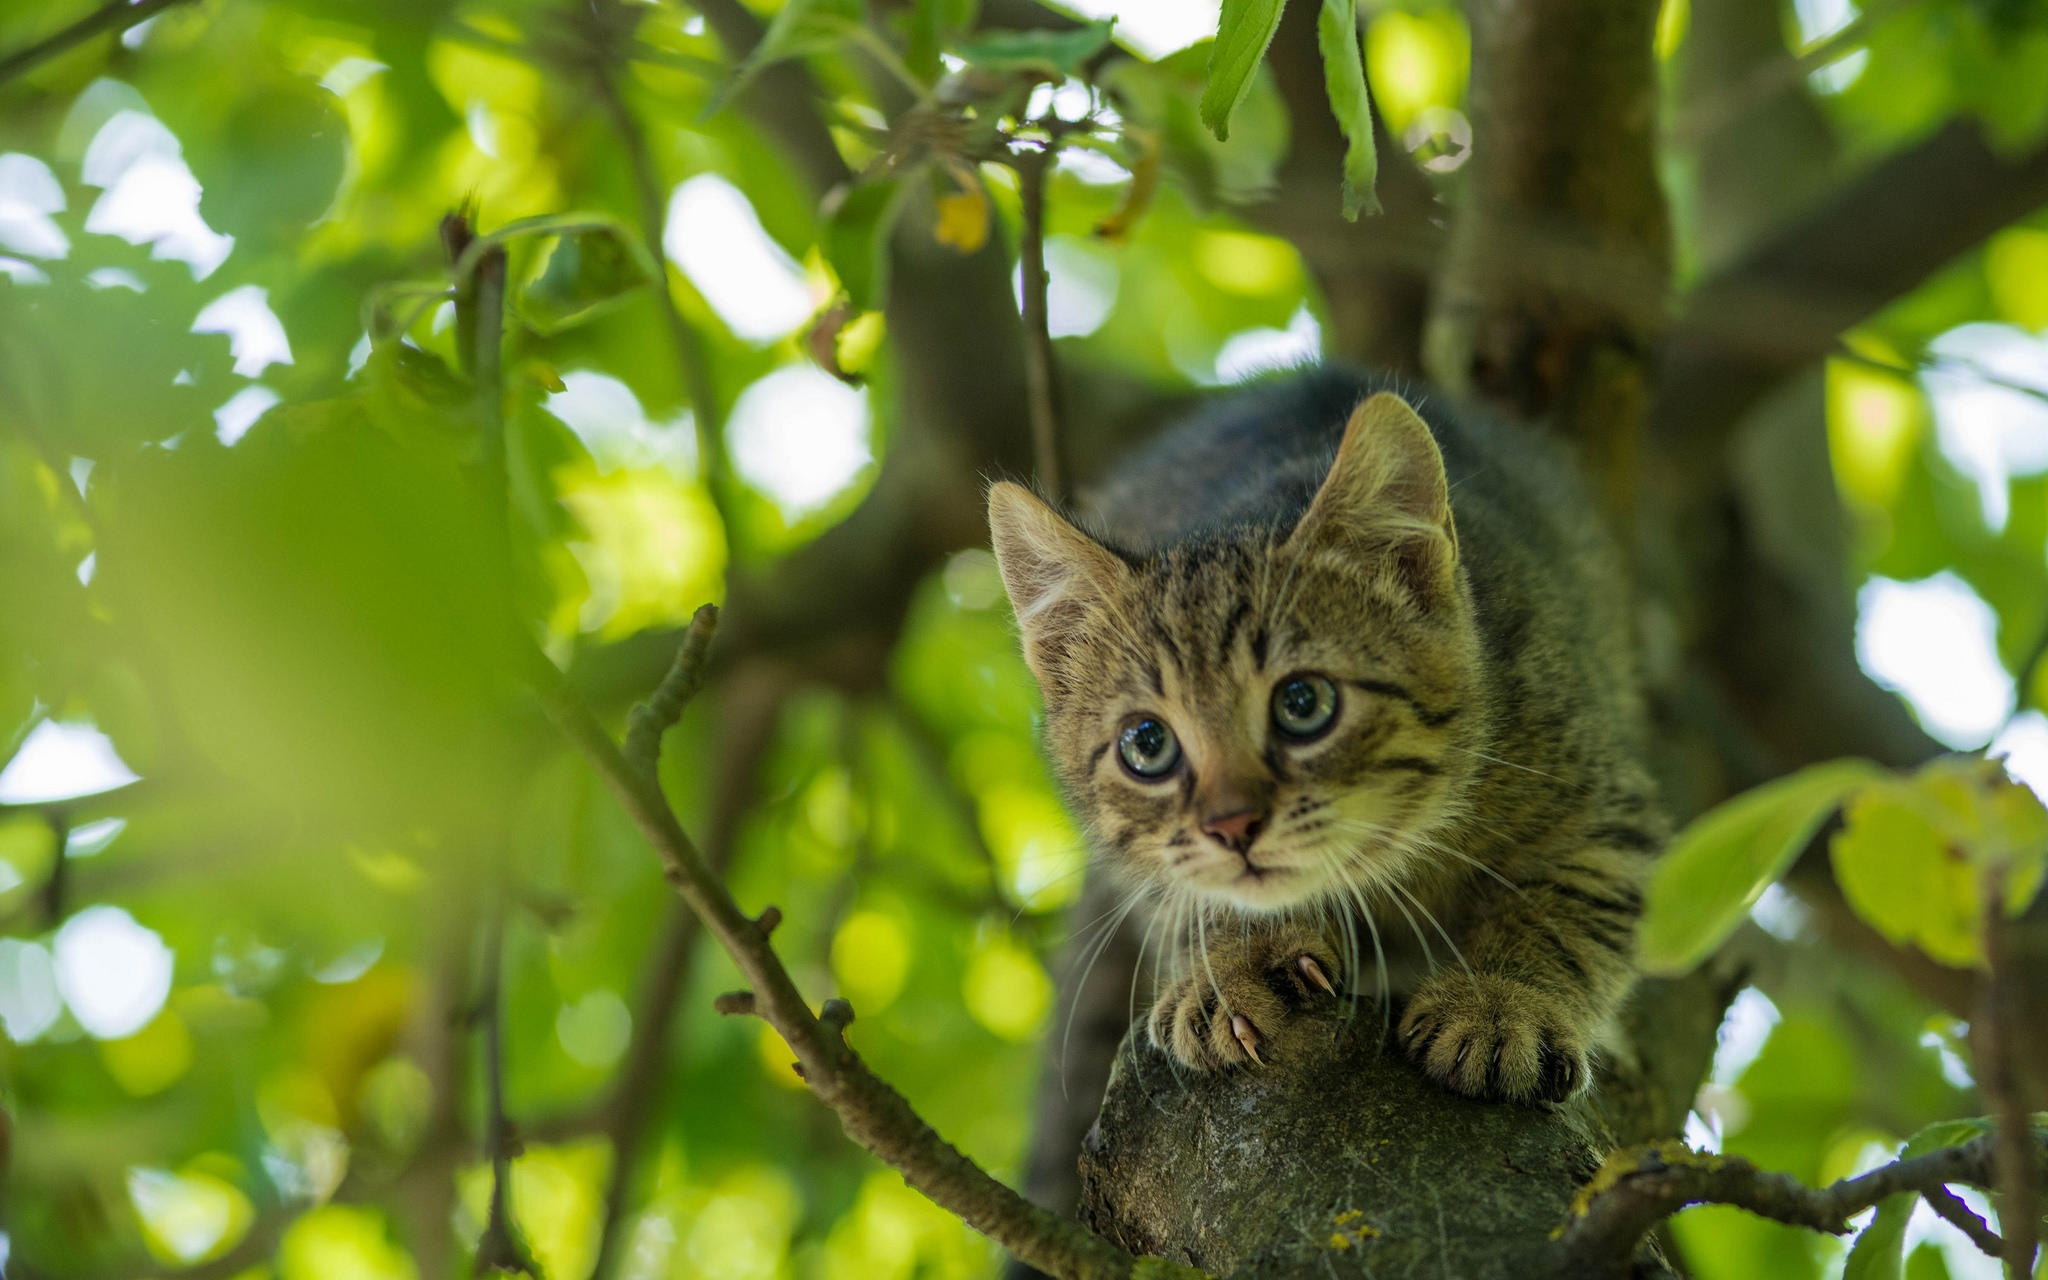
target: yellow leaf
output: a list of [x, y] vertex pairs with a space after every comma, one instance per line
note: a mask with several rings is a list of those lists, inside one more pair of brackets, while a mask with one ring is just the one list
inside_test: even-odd
[[977, 187], [971, 187], [938, 198], [936, 203], [937, 217], [934, 232], [936, 240], [965, 254], [975, 253], [988, 241], [990, 214], [987, 196]]

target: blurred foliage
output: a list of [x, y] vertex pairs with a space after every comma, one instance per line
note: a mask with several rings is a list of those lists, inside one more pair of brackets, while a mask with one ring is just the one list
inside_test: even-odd
[[[585, 769], [550, 737], [518, 690], [506, 610], [559, 662], [589, 659], [662, 629], [821, 534], [857, 504], [894, 435], [899, 356], [886, 335], [887, 243], [932, 205], [946, 245], [1014, 244], [1020, 211], [1006, 145], [1055, 145], [1047, 244], [1062, 357], [1170, 388], [1215, 384], [1313, 347], [1325, 309], [1293, 247], [1246, 228], [1239, 210], [1271, 194], [1289, 143], [1286, 107], [1255, 54], [1231, 85], [1228, 139], [1205, 104], [1212, 45], [1135, 57], [1106, 22], [1046, 35], [984, 29], [972, 0], [764, 5], [770, 40], [740, 67], [687, 5], [545, 0], [195, 0], [0, 81], [0, 764], [20, 787], [59, 736], [98, 762], [99, 797], [0, 804], [0, 1094], [9, 1122], [5, 1249], [44, 1275], [132, 1274], [233, 1256], [284, 1280], [464, 1269], [489, 1201], [473, 1003], [485, 906], [507, 891], [503, 986], [507, 1108], [524, 1139], [510, 1188], [515, 1216], [546, 1276], [588, 1273], [611, 1171], [601, 1109], [647, 1015], [640, 996], [670, 902], [653, 858]], [[806, 992], [854, 999], [857, 1047], [959, 1147], [1006, 1176], [1017, 1171], [1082, 849], [1034, 748], [1034, 703], [989, 556], [964, 551], [921, 586], [882, 690], [803, 689], [784, 706], [731, 856], [735, 895], [786, 912], [777, 943]], [[737, 975], [706, 948], [689, 978], [624, 1227], [624, 1274], [718, 1278], [971, 1276], [988, 1273], [991, 1250], [846, 1143], [764, 1027], [709, 1012]], [[2009, 230], [1861, 331], [1828, 373], [1829, 441], [1864, 571], [1907, 581], [1949, 572], [1990, 605], [2017, 712], [2047, 705], [2048, 455], [1993, 473], [1941, 414], [1935, 370], [1969, 379], [1968, 325], [2039, 345], [2048, 309], [2048, 221]], [[1781, 867], [1764, 848], [1716, 929], [1758, 906], [1792, 958], [1761, 1003], [1775, 1023], [1728, 1048], [1702, 1106], [1728, 1149], [1812, 1179], [1846, 1171], [1977, 1105], [1956, 1026], [1807, 938], [1765, 887]], [[2016, 147], [2048, 122], [2048, 24], [2020, 0], [1911, 0], [1871, 7], [1844, 55], [1804, 85], [1857, 158], [1973, 114]], [[1455, 195], [1470, 41], [1452, 5], [1365, 4], [1364, 76], [1394, 135]], [[1892, 936], [1964, 960], [1935, 896], [1857, 896], [1858, 869], [1909, 862], [1981, 815], [1955, 804], [1963, 767], [1869, 784], [1837, 849], [1852, 896]], [[476, 418], [436, 224], [462, 206], [509, 250], [514, 323], [505, 363], [509, 516], [477, 477]], [[812, 70], [854, 182], [818, 193], [737, 104], [743, 87], [781, 59]], [[1841, 1265], [1841, 1244], [1704, 1210], [1680, 1219], [1679, 1242], [1700, 1277], [1802, 1277]], [[693, 830], [712, 812], [708, 762], [731, 729], [700, 705], [670, 739], [663, 782]], [[28, 46], [90, 10], [89, 3], [0, 2], [0, 53]], [[799, 298], [768, 336], [733, 302], [718, 259], [767, 262], [741, 288]], [[686, 179], [743, 210], [694, 254]], [[1922, 845], [1868, 839], [1876, 805], [1920, 814]], [[708, 403], [680, 364], [667, 307], [697, 340]], [[705, 475], [703, 433], [724, 428], [734, 475]], [[1683, 55], [1684, 0], [1668, 0], [1660, 50]], [[636, 124], [657, 189], [642, 192], [621, 119]], [[1908, 1276], [1948, 1274], [1915, 1226]], [[816, 352], [864, 388], [820, 387]], [[793, 488], [813, 453], [839, 462]]]

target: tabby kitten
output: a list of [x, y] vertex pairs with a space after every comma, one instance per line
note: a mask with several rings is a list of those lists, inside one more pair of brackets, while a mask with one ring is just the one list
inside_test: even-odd
[[1361, 978], [1368, 944], [1379, 994], [1406, 994], [1399, 1041], [1433, 1078], [1466, 1095], [1527, 1100], [1564, 1099], [1589, 1081], [1590, 1058], [1633, 981], [1631, 954], [1645, 873], [1666, 832], [1642, 761], [1642, 714], [1623, 610], [1626, 594], [1592, 507], [1559, 454], [1535, 432], [1432, 411], [1428, 422], [1378, 380], [1323, 367], [1223, 397], [1130, 462], [1096, 499], [1087, 532], [1016, 483], [996, 483], [989, 496], [994, 549], [1045, 704], [1047, 745], [1058, 777], [1097, 849], [1182, 952], [1147, 1021], [1151, 1039], [1187, 1067], [1205, 1071], [1261, 1060], [1260, 1047], [1288, 1012]]

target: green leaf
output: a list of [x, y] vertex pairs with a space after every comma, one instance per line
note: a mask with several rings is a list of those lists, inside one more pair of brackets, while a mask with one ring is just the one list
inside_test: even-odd
[[753, 80], [763, 69], [777, 62], [813, 53], [842, 39], [850, 26], [859, 26], [865, 21], [861, 0], [790, 0], [778, 11], [762, 37], [737, 71], [714, 95], [704, 114], [715, 115]]
[[553, 334], [584, 322], [617, 306], [628, 294], [652, 281], [655, 273], [643, 247], [621, 226], [597, 226], [555, 238], [546, 248], [541, 266], [518, 296], [520, 311], [531, 327], [543, 334]]
[[1086, 63], [1107, 47], [1112, 36], [1113, 19], [1095, 21], [1067, 30], [994, 30], [983, 32], [957, 46], [956, 53], [977, 70], [992, 72], [1034, 72], [1058, 80], [1078, 75]]
[[338, 99], [314, 81], [292, 76], [263, 85], [239, 99], [216, 129], [186, 129], [188, 160], [201, 185], [200, 213], [215, 230], [266, 244], [282, 242], [321, 217], [333, 202], [348, 160], [349, 129]]
[[1197, 44], [1151, 64], [1134, 59], [1116, 61], [1103, 70], [1102, 80], [1129, 121], [1156, 142], [1163, 166], [1200, 206], [1253, 203], [1272, 196], [1278, 160], [1287, 153], [1289, 129], [1286, 108], [1270, 74], [1254, 75], [1249, 92], [1233, 116], [1235, 127], [1229, 141], [1219, 141], [1201, 122], [1197, 101], [1203, 88], [1207, 49]]
[[1639, 939], [1639, 961], [1646, 972], [1669, 975], [1686, 972], [1703, 960], [1733, 931], [1761, 893], [1789, 867], [1831, 811], [1854, 789], [1887, 776], [1879, 766], [1857, 758], [1819, 764], [1746, 792], [1707, 812], [1682, 831], [1659, 863], [1651, 883]]
[[1942, 963], [1962, 967], [1982, 964], [1983, 888], [1987, 868], [1995, 864], [2004, 868], [2007, 911], [2023, 909], [2039, 889], [2048, 848], [2048, 815], [2030, 790], [2010, 781], [1997, 764], [1973, 758], [1945, 757], [1929, 763], [1909, 779], [1890, 780], [1861, 794], [1848, 807], [1844, 828], [1832, 843], [1831, 860], [1846, 899], [1859, 916], [1894, 942], [1914, 946]]
[[1382, 211], [1376, 192], [1377, 159], [1370, 95], [1363, 65], [1355, 0], [1324, 0], [1318, 19], [1318, 37], [1325, 74], [1326, 90], [1332, 110], [1347, 141], [1343, 172], [1343, 208], [1346, 219], [1355, 220], [1361, 212], [1374, 216]]
[[[1902, 1193], [1880, 1202], [1872, 1221], [1857, 1238], [1845, 1263], [1842, 1280], [1902, 1280], [1904, 1273], [1904, 1248], [1906, 1228], [1917, 1198], [1917, 1193]], [[1919, 1131], [1904, 1145], [1899, 1158], [1912, 1158], [1965, 1143], [1988, 1129], [1988, 1122], [1982, 1118], [1940, 1121]]]
[[901, 207], [901, 184], [893, 180], [860, 184], [846, 190], [826, 218], [819, 245], [856, 311], [879, 310], [887, 292], [887, 242]]
[[1207, 85], [1200, 102], [1201, 119], [1219, 141], [1228, 139], [1230, 117], [1249, 90], [1254, 75], [1278, 27], [1284, 5], [1283, 0], [1224, 0], [1220, 13], [1218, 33], [1211, 50]]

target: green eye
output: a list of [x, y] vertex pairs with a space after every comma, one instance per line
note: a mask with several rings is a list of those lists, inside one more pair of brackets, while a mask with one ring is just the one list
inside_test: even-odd
[[1181, 751], [1177, 739], [1170, 728], [1162, 720], [1149, 716], [1144, 716], [1133, 720], [1123, 729], [1118, 742], [1119, 755], [1126, 768], [1134, 775], [1143, 779], [1156, 779], [1169, 773], [1180, 763]]
[[1284, 736], [1306, 741], [1324, 732], [1334, 720], [1337, 709], [1337, 692], [1331, 681], [1317, 674], [1299, 674], [1287, 678], [1275, 687], [1271, 706], [1273, 721]]

